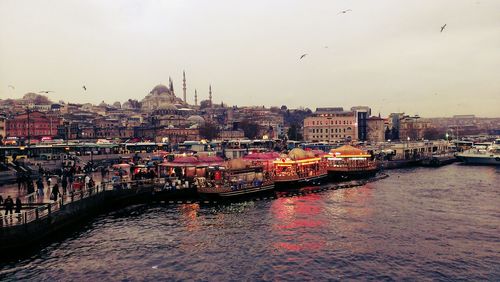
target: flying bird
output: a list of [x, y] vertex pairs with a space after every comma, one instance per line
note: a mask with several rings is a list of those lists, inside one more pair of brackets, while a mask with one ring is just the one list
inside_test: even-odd
[[339, 14], [346, 14], [348, 12], [353, 11], [350, 9], [346, 9], [348, 10], [343, 10], [338, 13]]
[[84, 84], [82, 87], [84, 90], [85, 92], [87, 89], [85, 85]]
[[55, 92], [53, 91], [39, 91], [39, 93], [43, 93], [47, 94], [51, 92]]
[[447, 25], [448, 24], [444, 24], [441, 28], [441, 31], [439, 32], [443, 32], [443, 31]]
[[299, 59], [303, 59], [307, 54], [302, 54], [304, 55], [301, 55]]
[[11, 85], [9, 85], [7, 86], [13, 90], [15, 90], [15, 87]]

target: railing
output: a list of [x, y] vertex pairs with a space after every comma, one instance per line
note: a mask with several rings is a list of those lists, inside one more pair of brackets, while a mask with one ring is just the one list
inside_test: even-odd
[[49, 217], [54, 213], [64, 208], [66, 204], [90, 198], [100, 194], [105, 191], [120, 190], [125, 189], [134, 190], [146, 185], [152, 185], [160, 187], [162, 191], [166, 180], [162, 178], [116, 182], [103, 182], [92, 188], [81, 189], [62, 195], [57, 201], [53, 201], [49, 203], [41, 203], [45, 198], [36, 193], [32, 193], [23, 197], [25, 203], [23, 209], [27, 209], [29, 210], [7, 215], [4, 214], [5, 209], [4, 208], [0, 210], [0, 228], [24, 224]]

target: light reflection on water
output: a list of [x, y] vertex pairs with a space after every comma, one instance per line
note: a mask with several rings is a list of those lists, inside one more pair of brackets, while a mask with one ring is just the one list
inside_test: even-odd
[[0, 266], [0, 280], [131, 280], [299, 280], [353, 279], [396, 280], [406, 279], [447, 280], [499, 280], [500, 229], [500, 173], [498, 168], [453, 165], [436, 169], [420, 168], [390, 171], [390, 177], [361, 187], [266, 201], [250, 201], [217, 207], [192, 204], [173, 206], [139, 206], [101, 216], [64, 241], [50, 245], [33, 257], [13, 264]]

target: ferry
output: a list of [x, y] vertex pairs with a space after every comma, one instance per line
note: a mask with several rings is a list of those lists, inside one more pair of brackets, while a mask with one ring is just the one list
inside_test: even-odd
[[283, 155], [274, 161], [274, 177], [275, 185], [280, 188], [289, 188], [297, 185], [320, 184], [327, 178], [326, 161], [322, 158], [325, 153], [321, 151], [305, 151], [299, 148], [294, 148], [287, 155]]
[[373, 156], [362, 150], [349, 145], [345, 145], [331, 150], [330, 153], [324, 156], [327, 162], [327, 171], [330, 178], [334, 180], [345, 180], [356, 179], [374, 176], [378, 172], [379, 168], [378, 162], [372, 159]]
[[500, 139], [496, 139], [495, 141], [487, 146], [476, 146], [472, 148], [461, 153], [456, 154], [456, 158], [460, 161], [466, 164], [481, 165], [500, 165]]
[[233, 159], [220, 166], [209, 167], [208, 172], [206, 177], [198, 177], [195, 179], [197, 192], [202, 198], [217, 199], [227, 199], [269, 192], [274, 189], [274, 183], [271, 173], [267, 172], [263, 166], [254, 166], [242, 159]]

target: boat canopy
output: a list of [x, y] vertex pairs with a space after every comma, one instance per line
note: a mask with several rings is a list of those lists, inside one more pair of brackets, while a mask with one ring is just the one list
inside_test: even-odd
[[348, 158], [371, 157], [371, 155], [366, 152], [362, 150], [349, 145], [345, 145], [338, 148], [330, 150], [330, 155], [333, 155], [334, 157], [341, 158]]
[[262, 152], [258, 153], [255, 153], [249, 154], [243, 157], [245, 160], [258, 161], [268, 161], [273, 160], [277, 158], [279, 158], [280, 154], [276, 152]]

